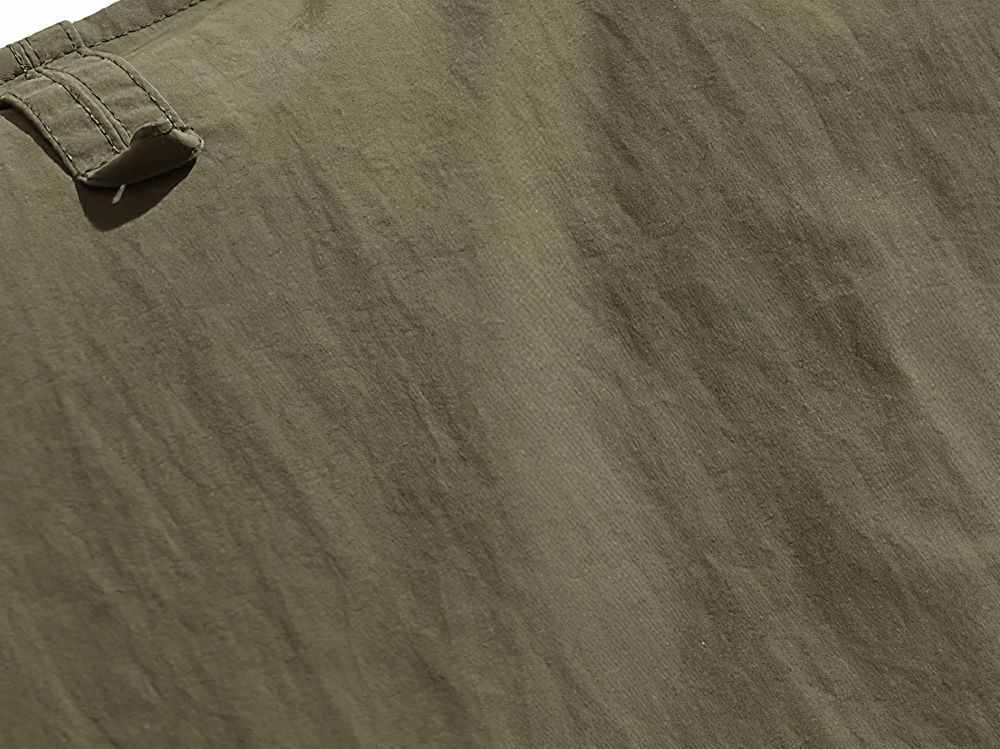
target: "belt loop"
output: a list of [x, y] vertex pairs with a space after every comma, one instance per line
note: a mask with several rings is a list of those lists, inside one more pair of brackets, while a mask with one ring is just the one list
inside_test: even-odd
[[33, 69], [35, 66], [28, 58], [20, 42], [9, 44], [8, 46], [18, 63], [24, 73], [27, 74], [29, 70]]
[[19, 109], [58, 152], [68, 172], [80, 183], [108, 188], [138, 182], [163, 174], [191, 161], [203, 146], [202, 138], [189, 128], [162, 95], [128, 61], [107, 52], [89, 49], [74, 25], [63, 21], [8, 47], [24, 74], [0, 84], [0, 105]]
[[63, 29], [73, 45], [75, 50], [79, 50], [85, 47], [83, 40], [76, 28], [71, 22], [64, 21], [59, 24]]

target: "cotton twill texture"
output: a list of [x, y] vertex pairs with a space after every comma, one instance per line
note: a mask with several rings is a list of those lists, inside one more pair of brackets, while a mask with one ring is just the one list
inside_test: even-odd
[[90, 223], [71, 179], [27, 131], [0, 121], [0, 747], [1000, 747], [998, 324], [1000, 5], [983, 2], [527, 2], [211, 0], [195, 3], [126, 1], [75, 25], [89, 45], [133, 64], [206, 142], [194, 168], [154, 208], [108, 232]]

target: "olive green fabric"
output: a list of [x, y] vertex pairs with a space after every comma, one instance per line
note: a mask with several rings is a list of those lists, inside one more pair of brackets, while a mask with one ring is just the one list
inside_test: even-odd
[[541, 2], [454, 0], [205, 0], [196, 4], [127, 0], [75, 26], [90, 47], [128, 60], [206, 141], [194, 167], [116, 193], [76, 186], [25, 122], [0, 118], [0, 741], [10, 747], [995, 747], [1000, 745], [1000, 594], [998, 356], [1000, 254], [1000, 7], [995, 2], [722, 0]]
[[186, 125], [160, 94], [123, 58], [87, 47], [77, 29], [70, 22], [63, 22], [7, 47], [21, 72], [12, 78], [0, 76], [0, 105], [16, 109], [57, 154], [69, 174], [82, 184], [98, 187], [117, 187], [142, 182], [182, 167], [196, 157], [204, 141]]

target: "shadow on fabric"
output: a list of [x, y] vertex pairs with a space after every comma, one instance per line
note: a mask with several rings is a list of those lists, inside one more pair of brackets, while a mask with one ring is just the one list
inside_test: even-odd
[[75, 183], [81, 206], [90, 223], [100, 231], [110, 231], [141, 216], [154, 207], [186, 177], [194, 167], [196, 160], [192, 160], [183, 166], [165, 174], [125, 187], [123, 191], [113, 188], [97, 188]]
[[[110, 231], [140, 217], [154, 207], [188, 175], [196, 163], [196, 159], [181, 167], [163, 175], [126, 187], [120, 195], [118, 189], [89, 187], [78, 182], [74, 182], [83, 212], [92, 225], [100, 231]], [[12, 123], [27, 135], [69, 176], [65, 166], [57, 153], [45, 138], [41, 136], [32, 123], [17, 110], [10, 108], [1, 108], [0, 116]]]

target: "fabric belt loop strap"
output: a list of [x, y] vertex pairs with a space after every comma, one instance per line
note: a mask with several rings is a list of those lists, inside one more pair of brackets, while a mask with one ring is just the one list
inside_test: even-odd
[[51, 144], [74, 179], [89, 186], [114, 187], [139, 182], [173, 170], [194, 158], [203, 146], [202, 138], [184, 123], [167, 101], [124, 59], [88, 48], [72, 23], [61, 22], [6, 48], [24, 72], [0, 85], [0, 105], [16, 108], [33, 123], [41, 135]]

